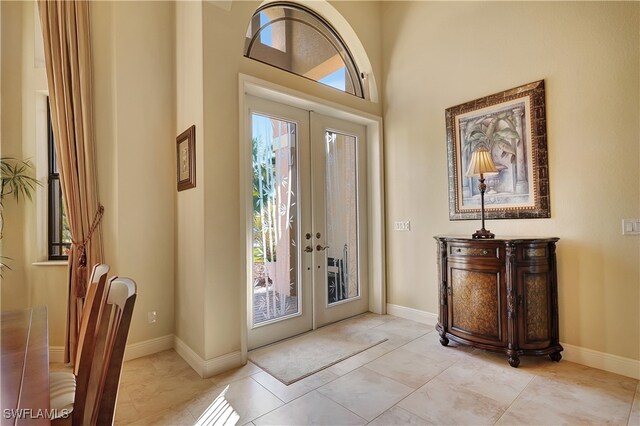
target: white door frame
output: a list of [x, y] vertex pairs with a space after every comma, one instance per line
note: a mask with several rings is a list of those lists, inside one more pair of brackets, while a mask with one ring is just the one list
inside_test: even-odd
[[324, 115], [361, 124], [366, 127], [367, 137], [367, 184], [368, 242], [369, 310], [375, 313], [386, 314], [384, 194], [382, 123], [381, 117], [312, 96], [250, 76], [239, 73], [239, 131], [240, 139], [239, 162], [240, 184], [240, 224], [240, 238], [241, 243], [239, 256], [241, 260], [240, 283], [242, 287], [240, 312], [241, 316], [241, 352], [243, 365], [247, 360], [247, 332], [250, 326], [247, 311], [247, 304], [249, 288], [248, 280], [251, 276], [251, 260], [249, 256], [252, 236], [250, 222], [252, 205], [244, 195], [250, 193], [251, 157], [248, 146], [245, 142], [250, 135], [247, 135], [245, 95], [250, 95], [320, 113]]

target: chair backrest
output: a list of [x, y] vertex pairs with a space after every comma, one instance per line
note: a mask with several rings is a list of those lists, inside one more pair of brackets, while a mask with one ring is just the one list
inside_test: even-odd
[[92, 358], [85, 353], [92, 350], [91, 343], [94, 337], [100, 309], [105, 300], [106, 293], [104, 291], [108, 272], [110, 268], [107, 264], [96, 264], [93, 268], [90, 280], [87, 289], [85, 300], [80, 319], [80, 326], [78, 335], [76, 355], [74, 366], [74, 373], [77, 377], [83, 360]]
[[[109, 280], [107, 299], [100, 316], [97, 332], [95, 349], [92, 364], [93, 364], [86, 395], [83, 417], [77, 419], [74, 406], [73, 424], [108, 425], [113, 424], [119, 385], [127, 339], [137, 292], [136, 284], [132, 279], [114, 277]], [[76, 390], [76, 399], [78, 394]]]
[[74, 402], [74, 415], [83, 416], [84, 404], [84, 400], [92, 368], [92, 361], [95, 348], [97, 331], [101, 311], [106, 301], [106, 286], [107, 274], [110, 268], [107, 264], [97, 264], [93, 268], [90, 280], [87, 289], [84, 306], [82, 311], [74, 369], [74, 373], [76, 377], [76, 394]]

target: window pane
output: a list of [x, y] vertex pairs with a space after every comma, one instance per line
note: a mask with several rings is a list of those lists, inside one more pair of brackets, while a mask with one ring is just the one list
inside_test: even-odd
[[62, 220], [62, 230], [61, 237], [60, 241], [62, 246], [61, 249], [63, 256], [68, 256], [70, 248], [72, 241], [70, 229], [66, 212], [66, 210], [64, 207], [64, 203], [60, 200], [60, 205]]
[[358, 70], [348, 50], [334, 29], [321, 18], [314, 13], [296, 5], [273, 5], [260, 9], [254, 16], [247, 32], [245, 56], [280, 68], [360, 97], [364, 97]]
[[347, 83], [346, 74], [346, 67], [343, 66], [334, 72], [326, 76], [318, 81], [322, 83], [346, 92]]
[[359, 296], [358, 257], [358, 226], [357, 161], [357, 138], [355, 137], [326, 130], [325, 134], [326, 144], [325, 181], [327, 237], [327, 282], [328, 302], [333, 303]]
[[62, 199], [62, 193], [60, 183], [51, 117], [49, 105], [47, 102], [48, 114], [48, 158], [49, 168], [48, 191], [48, 225], [49, 259], [54, 260], [60, 260], [67, 259], [70, 249], [72, 239], [67, 217]]
[[296, 199], [297, 193], [297, 147], [296, 124], [257, 114], [252, 114], [253, 168], [253, 255], [252, 268], [254, 325], [297, 314], [300, 306], [300, 292], [297, 263], [298, 216]]

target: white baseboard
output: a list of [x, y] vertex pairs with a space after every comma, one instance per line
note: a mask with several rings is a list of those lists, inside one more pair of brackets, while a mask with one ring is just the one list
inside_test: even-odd
[[435, 326], [438, 319], [438, 315], [429, 312], [387, 303], [387, 314], [410, 320], [423, 324]]
[[140, 342], [127, 345], [125, 350], [124, 359], [126, 361], [149, 355], [173, 348], [174, 346], [174, 336], [171, 334]]
[[569, 361], [595, 368], [618, 374], [640, 380], [640, 360], [636, 360], [593, 350], [560, 342], [564, 349], [562, 353], [563, 359]]
[[[124, 359], [127, 361], [174, 348], [174, 337], [172, 334], [136, 343], [130, 344], [126, 346]], [[64, 363], [64, 346], [50, 346], [49, 351], [49, 363]]]
[[[167, 350], [172, 348], [203, 378], [207, 378], [239, 366], [243, 365], [241, 351], [234, 352], [208, 360], [204, 360], [179, 338], [173, 335], [167, 335], [161, 337], [127, 345], [125, 352], [125, 361], [131, 360]], [[64, 346], [50, 346], [49, 351], [49, 363], [64, 363]]]
[[242, 365], [242, 357], [240, 351], [233, 352], [222, 356], [207, 360], [202, 358], [177, 336], [174, 336], [174, 350], [203, 378], [208, 378], [223, 372]]
[[[564, 349], [562, 353], [563, 359], [572, 362], [614, 373], [640, 380], [640, 360], [636, 360], [593, 350], [560, 342]], [[436, 325], [438, 317], [437, 314], [392, 304], [387, 304], [387, 314], [429, 325]]]
[[52, 363], [63, 363], [64, 361], [64, 347], [62, 346], [50, 346], [49, 349], [49, 362]]

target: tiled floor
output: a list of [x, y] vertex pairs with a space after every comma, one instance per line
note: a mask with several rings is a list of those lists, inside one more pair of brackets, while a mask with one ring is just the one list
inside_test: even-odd
[[210, 379], [201, 379], [173, 350], [126, 362], [123, 371], [115, 424], [166, 425], [194, 424], [207, 410], [210, 419], [226, 409], [224, 418], [237, 419], [237, 425], [298, 425], [311, 424], [334, 425], [458, 424], [471, 425], [494, 424], [595, 424], [640, 425], [640, 385], [636, 380], [565, 361], [554, 363], [547, 357], [524, 357], [518, 370], [507, 365], [505, 356], [459, 346], [442, 347], [432, 327], [393, 317], [367, 314], [344, 322], [344, 327], [376, 327], [388, 336], [388, 341], [289, 386], [284, 385], [251, 363], [238, 369]]

